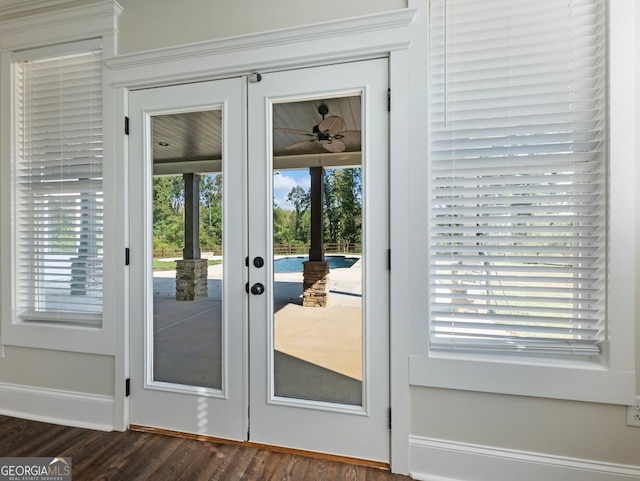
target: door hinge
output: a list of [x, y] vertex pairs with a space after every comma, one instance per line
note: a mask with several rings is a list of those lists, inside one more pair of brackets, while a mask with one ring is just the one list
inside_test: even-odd
[[391, 249], [388, 249], [387, 252], [387, 270], [391, 271]]
[[129, 118], [130, 117], [126, 116], [124, 118], [124, 131], [125, 135], [129, 135]]
[[261, 81], [262, 80], [262, 76], [261, 74], [256, 72], [253, 72], [249, 74], [247, 78], [249, 83], [256, 83]]
[[125, 381], [125, 395], [126, 397], [130, 396], [130, 378], [127, 378]]
[[125, 264], [127, 267], [130, 263], [130, 250], [129, 248], [125, 248]]
[[391, 90], [389, 87], [387, 94], [387, 109], [390, 113], [391, 107]]
[[390, 406], [388, 409], [388, 429], [391, 430], [392, 428], [392, 410]]

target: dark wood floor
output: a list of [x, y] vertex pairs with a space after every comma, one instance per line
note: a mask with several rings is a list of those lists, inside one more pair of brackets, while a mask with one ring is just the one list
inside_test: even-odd
[[321, 459], [239, 445], [217, 443], [144, 432], [104, 432], [56, 425], [0, 416], [0, 457], [22, 457], [26, 456], [51, 457], [71, 456], [73, 481], [101, 481], [114, 480], [123, 481], [146, 480], [160, 481], [199, 480], [247, 481], [260, 480], [316, 481], [327, 480], [348, 481], [352, 480], [373, 481], [406, 481], [411, 478], [392, 474], [384, 470], [325, 459]]

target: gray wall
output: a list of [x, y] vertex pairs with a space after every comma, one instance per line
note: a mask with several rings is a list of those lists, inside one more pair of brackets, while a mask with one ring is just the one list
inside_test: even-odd
[[[626, 427], [625, 407], [597, 404], [415, 387], [411, 391], [410, 415], [412, 435], [549, 454], [633, 465], [640, 465], [640, 428]], [[119, 0], [124, 9], [119, 22], [119, 51], [126, 53], [329, 20], [406, 7], [405, 0], [326, 0], [320, 3], [309, 0], [282, 0], [267, 2], [260, 0], [187, 0]], [[6, 347], [4, 359], [0, 360], [0, 382], [14, 383], [99, 394], [113, 395], [114, 360], [110, 357]], [[640, 325], [636, 333], [636, 370], [640, 387]], [[640, 112], [639, 100], [635, 111]], [[634, 266], [640, 276], [640, 267]], [[640, 299], [640, 286], [636, 297]]]
[[124, 8], [119, 21], [119, 53], [147, 50], [174, 45], [194, 42], [321, 22], [397, 9], [406, 7], [406, 0], [324, 0], [320, 1], [302, 0], [280, 0], [276, 1], [250, 0], [217, 1], [207, 0], [172, 1], [161, 0], [123, 0], [119, 2]]
[[5, 358], [0, 361], [0, 382], [5, 383], [40, 387], [50, 389], [113, 396], [114, 392], [114, 358], [110, 356], [101, 356], [79, 353], [72, 353], [59, 351], [5, 346]]

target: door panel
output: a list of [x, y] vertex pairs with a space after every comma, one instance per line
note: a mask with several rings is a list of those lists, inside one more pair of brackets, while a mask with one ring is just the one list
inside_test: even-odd
[[[251, 408], [250, 433], [251, 441], [381, 461], [389, 460], [388, 406], [388, 251], [387, 70], [387, 60], [371, 61], [262, 75], [262, 81], [249, 85], [249, 181], [250, 257], [265, 257], [264, 266], [249, 265], [249, 283], [265, 285], [265, 293], [250, 295]], [[274, 231], [280, 235], [279, 219], [285, 202], [278, 194], [278, 185], [310, 185], [310, 226], [305, 228], [298, 217], [294, 229], [310, 230], [309, 262], [302, 261], [304, 272], [280, 272], [283, 256], [290, 262], [306, 252], [281, 253], [281, 239], [274, 239]], [[327, 262], [336, 256], [322, 255], [329, 245], [324, 239], [332, 240], [331, 223], [344, 223], [353, 222], [351, 239], [346, 232], [340, 239], [346, 258], [335, 260], [354, 264], [347, 267], [331, 267]], [[329, 189], [352, 189], [354, 215], [338, 212], [339, 218], [330, 219], [332, 212]], [[286, 209], [299, 216], [305, 193], [292, 187]], [[293, 143], [282, 149], [282, 134], [287, 134]], [[300, 172], [309, 171], [308, 183]], [[343, 204], [348, 196], [343, 192]]]
[[[131, 423], [141, 425], [239, 440], [246, 439], [246, 350], [243, 278], [244, 265], [243, 160], [242, 96], [243, 84], [240, 78], [132, 92], [130, 96], [131, 134], [130, 138], [131, 270]], [[156, 237], [183, 234], [168, 231], [169, 219], [184, 214], [184, 251], [167, 256], [180, 259], [175, 267], [173, 259], [153, 263], [152, 231], [156, 228]], [[220, 245], [200, 256], [198, 234], [194, 238], [191, 219], [197, 219], [201, 229]], [[201, 203], [207, 209], [208, 219], [198, 215]], [[158, 270], [168, 265], [169, 271]]]

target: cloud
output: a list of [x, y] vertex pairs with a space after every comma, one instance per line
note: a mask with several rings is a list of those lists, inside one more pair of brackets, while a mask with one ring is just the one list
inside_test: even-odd
[[286, 194], [294, 187], [298, 184], [295, 179], [286, 175], [280, 174], [278, 175], [274, 175], [273, 185], [274, 191], [279, 191], [284, 190]]
[[293, 210], [294, 206], [287, 201], [287, 196], [293, 187], [299, 186], [306, 190], [310, 188], [310, 177], [308, 174], [308, 170], [304, 169], [305, 170], [297, 170], [289, 171], [295, 174], [295, 177], [291, 175], [287, 175], [281, 171], [277, 173], [273, 176], [273, 191], [275, 204], [284, 210]]
[[310, 176], [306, 176], [302, 178], [298, 185], [299, 185], [304, 189], [306, 190], [310, 188], [311, 184], [311, 180]]

